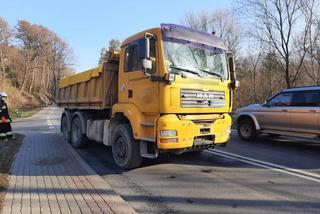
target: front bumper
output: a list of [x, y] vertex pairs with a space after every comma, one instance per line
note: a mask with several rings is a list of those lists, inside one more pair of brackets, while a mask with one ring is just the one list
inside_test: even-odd
[[[231, 124], [231, 118], [229, 114], [218, 114], [196, 115], [188, 115], [180, 116], [173, 114], [168, 114], [160, 117], [157, 124], [157, 145], [158, 149], [166, 150], [169, 149], [177, 149], [188, 148], [201, 145], [220, 144], [227, 142], [229, 140]], [[160, 130], [177, 130], [177, 136], [165, 137], [160, 137]], [[177, 139], [173, 142], [167, 141], [166, 139]]]

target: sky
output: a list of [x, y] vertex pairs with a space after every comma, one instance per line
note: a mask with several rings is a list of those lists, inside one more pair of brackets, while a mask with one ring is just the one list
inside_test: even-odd
[[230, 8], [232, 0], [163, 0], [159, 1], [149, 0], [116, 0], [112, 1], [108, 0], [18, 0], [0, 0], [0, 16], [6, 20], [13, 28], [16, 25], [18, 20], [26, 20], [34, 24], [40, 24], [48, 28], [56, 33], [64, 40], [68, 43], [73, 52], [73, 68], [77, 71], [82, 71], [97, 66], [99, 56], [101, 48], [106, 47], [110, 39], [115, 38], [122, 40], [136, 33], [149, 28], [160, 26], [161, 23], [171, 23], [180, 24], [182, 19], [186, 13], [190, 11], [200, 13], [205, 11], [210, 12], [216, 10]]

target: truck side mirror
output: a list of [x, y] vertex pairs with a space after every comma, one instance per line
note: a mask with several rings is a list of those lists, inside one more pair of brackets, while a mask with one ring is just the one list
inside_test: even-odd
[[146, 58], [142, 59], [142, 68], [143, 68], [146, 75], [150, 75], [150, 71], [152, 70], [152, 61], [150, 59], [150, 39], [154, 37], [154, 35], [150, 33], [146, 33], [145, 36], [145, 57]]
[[240, 82], [237, 80], [232, 80], [231, 84], [231, 88], [234, 90], [240, 87]]
[[146, 73], [147, 72], [150, 70], [152, 70], [152, 61], [149, 59], [145, 59], [147, 58], [143, 59], [142, 60], [142, 66]]
[[240, 86], [240, 82], [237, 80], [236, 79], [235, 65], [234, 61], [234, 57], [233, 53], [229, 52], [227, 54], [228, 64], [230, 72], [230, 80], [231, 78], [230, 88], [234, 90], [238, 88]]

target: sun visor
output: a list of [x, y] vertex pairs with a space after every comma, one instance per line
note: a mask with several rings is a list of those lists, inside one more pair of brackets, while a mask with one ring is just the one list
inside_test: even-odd
[[161, 28], [164, 42], [165, 41], [177, 42], [182, 43], [189, 44], [196, 47], [216, 50], [216, 48], [226, 50], [228, 49], [225, 45], [224, 43], [218, 36], [203, 32], [198, 31], [190, 28], [178, 25], [172, 24], [161, 24]]

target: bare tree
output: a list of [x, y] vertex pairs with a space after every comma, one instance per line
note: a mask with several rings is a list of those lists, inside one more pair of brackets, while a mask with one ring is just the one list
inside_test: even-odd
[[[287, 89], [294, 86], [299, 76], [306, 53], [306, 45], [307, 31], [309, 30], [310, 24], [308, 20], [299, 19], [302, 15], [302, 7], [304, 3], [310, 1], [308, 0], [300, 1], [302, 0], [246, 0], [239, 3], [243, 6], [243, 13], [245, 14], [247, 19], [251, 21], [250, 23], [253, 27], [251, 30], [253, 36], [260, 40], [264, 41], [274, 52], [277, 56], [283, 76], [285, 80]], [[299, 37], [299, 55], [294, 55], [295, 41]]]
[[248, 49], [253, 50], [248, 53], [248, 60], [250, 64], [250, 69], [249, 67], [250, 74], [250, 78], [252, 86], [251, 101], [252, 102], [256, 102], [258, 101], [257, 96], [257, 91], [256, 93], [257, 85], [256, 87], [257, 80], [257, 76], [259, 68], [260, 63], [264, 53], [263, 48], [264, 50], [263, 43], [260, 41], [251, 41], [253, 42], [249, 43]]
[[313, 82], [313, 84], [319, 85], [320, 83], [320, 23], [319, 4], [317, 5], [315, 1], [316, 0], [311, 0], [309, 1], [304, 1], [302, 6], [303, 16], [305, 20], [309, 23], [310, 27], [308, 28], [306, 42], [307, 54], [306, 59], [303, 65], [307, 75], [308, 75]]
[[214, 11], [212, 14], [210, 24], [211, 27], [224, 41], [229, 50], [233, 52], [236, 57], [240, 54], [238, 54], [240, 47], [240, 39], [241, 37], [240, 22], [238, 22], [234, 12], [230, 10], [223, 10], [219, 11]]
[[64, 70], [66, 70], [68, 66], [68, 62], [70, 51], [67, 44], [62, 40], [53, 32], [43, 26], [32, 24], [23, 20], [18, 22], [16, 37], [20, 43], [21, 52], [23, 53], [25, 60], [24, 72], [22, 81], [20, 85], [20, 92], [38, 95], [41, 100], [47, 101], [54, 96], [58, 83], [58, 81], [63, 74]]
[[186, 13], [184, 17], [181, 22], [182, 24], [192, 28], [198, 30], [211, 33], [214, 32], [224, 41], [229, 50], [233, 52], [237, 58], [240, 47], [240, 24], [237, 20], [235, 15], [232, 11], [228, 10], [222, 10], [218, 11], [213, 11], [211, 15], [208, 12], [204, 11], [200, 13], [196, 13], [190, 12]]
[[108, 46], [107, 48], [102, 48], [100, 54], [100, 56], [98, 62], [100, 64], [108, 59], [109, 55], [109, 50], [112, 49], [118, 51], [116, 50], [120, 50], [121, 41], [117, 39], [114, 39], [114, 38], [110, 40], [109, 39]]
[[5, 47], [8, 46], [9, 42], [10, 37], [11, 39], [12, 33], [11, 29], [10, 27], [6, 21], [2, 18], [0, 16], [0, 58], [2, 71], [3, 79], [3, 88], [5, 88], [6, 77], [5, 64]]

